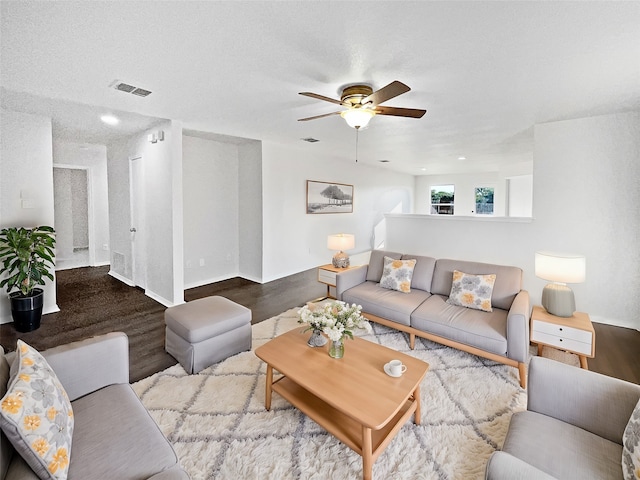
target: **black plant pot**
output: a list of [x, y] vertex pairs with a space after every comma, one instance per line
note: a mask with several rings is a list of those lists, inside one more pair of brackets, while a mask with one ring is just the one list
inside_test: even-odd
[[11, 305], [12, 317], [14, 321], [14, 326], [17, 332], [29, 332], [38, 329], [40, 326], [43, 308], [43, 290], [35, 288], [31, 296], [23, 296], [20, 292], [15, 292], [9, 295]]

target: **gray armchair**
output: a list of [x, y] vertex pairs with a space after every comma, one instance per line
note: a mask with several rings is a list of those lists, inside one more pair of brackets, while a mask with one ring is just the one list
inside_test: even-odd
[[487, 465], [486, 479], [530, 480], [561, 479], [622, 479], [622, 436], [634, 408], [640, 397], [640, 385], [627, 382], [540, 357], [532, 357], [529, 367], [527, 410], [513, 415], [502, 451], [493, 453]]
[[[127, 336], [123, 333], [111, 333], [57, 347], [41, 352], [62, 384], [71, 401], [75, 422], [69, 468], [69, 479], [121, 479], [188, 480], [189, 476], [180, 466], [174, 450], [138, 398], [129, 384], [129, 348]], [[4, 433], [0, 433], [0, 480], [25, 480], [38, 478], [23, 459], [13, 448]], [[0, 346], [0, 397], [5, 394], [10, 372], [9, 367], [14, 357], [14, 353], [5, 354]]]

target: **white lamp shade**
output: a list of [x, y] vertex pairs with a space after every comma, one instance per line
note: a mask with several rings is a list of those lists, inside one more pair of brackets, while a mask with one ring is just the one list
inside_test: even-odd
[[586, 273], [586, 260], [584, 256], [580, 255], [560, 254], [540, 251], [535, 253], [535, 275], [542, 279], [554, 282], [567, 283], [581, 283], [585, 281]]
[[350, 234], [334, 234], [328, 236], [327, 248], [331, 250], [342, 251], [351, 249], [355, 248], [355, 239], [354, 235]]
[[362, 108], [352, 108], [341, 113], [341, 115], [345, 120], [350, 127], [355, 128], [362, 128], [366, 127], [371, 119], [375, 114], [374, 110]]

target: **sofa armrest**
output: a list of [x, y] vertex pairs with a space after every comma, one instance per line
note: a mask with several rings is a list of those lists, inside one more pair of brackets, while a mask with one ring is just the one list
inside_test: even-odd
[[347, 270], [336, 274], [336, 300], [342, 300], [342, 293], [347, 290], [366, 281], [368, 266], [364, 265], [353, 268]]
[[128, 337], [122, 332], [111, 333], [55, 347], [41, 352], [58, 377], [69, 397], [72, 401], [87, 394], [109, 385], [123, 383], [129, 383], [129, 360]]
[[511, 455], [505, 452], [497, 451], [492, 454], [487, 464], [485, 475], [485, 479], [490, 480], [555, 480], [555, 478], [518, 458]]
[[531, 311], [529, 295], [527, 290], [521, 290], [516, 296], [508, 313], [507, 320], [507, 357], [522, 363], [527, 363], [529, 355], [529, 320]]
[[169, 469], [154, 475], [147, 480], [190, 480], [190, 476], [181, 468], [179, 466], [175, 466], [177, 467]]
[[640, 385], [617, 379], [541, 357], [532, 357], [529, 367], [528, 410], [544, 414], [583, 429], [621, 445], [623, 432], [640, 397]]

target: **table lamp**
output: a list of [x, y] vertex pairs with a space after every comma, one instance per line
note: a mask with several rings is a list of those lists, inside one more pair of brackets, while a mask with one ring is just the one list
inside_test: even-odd
[[350, 264], [349, 256], [343, 251], [355, 248], [355, 237], [351, 234], [334, 234], [328, 236], [327, 249], [339, 251], [332, 257], [332, 263], [335, 268], [347, 268]]
[[535, 252], [535, 276], [551, 282], [544, 287], [542, 294], [542, 304], [548, 313], [560, 317], [571, 317], [576, 310], [574, 292], [565, 284], [570, 283], [581, 283], [585, 281], [586, 269], [586, 261], [584, 256], [541, 252]]

